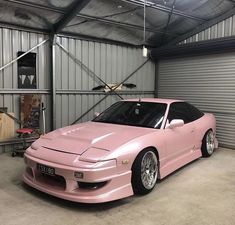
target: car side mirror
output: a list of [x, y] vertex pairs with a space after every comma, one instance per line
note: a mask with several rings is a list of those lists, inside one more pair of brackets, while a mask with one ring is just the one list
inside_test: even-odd
[[99, 112], [95, 112], [94, 114], [94, 118], [98, 117], [100, 114]]
[[181, 119], [174, 119], [169, 123], [171, 124], [167, 124], [166, 127], [167, 128], [174, 129], [172, 128], [180, 127], [184, 125], [184, 121]]

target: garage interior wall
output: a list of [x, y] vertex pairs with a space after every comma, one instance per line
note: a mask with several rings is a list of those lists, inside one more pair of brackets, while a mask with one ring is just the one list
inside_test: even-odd
[[[97, 102], [106, 94], [102, 91], [92, 91], [92, 88], [100, 85], [94, 77], [85, 71], [77, 64], [58, 46], [56, 46], [55, 70], [56, 92], [56, 128], [69, 125], [73, 122]], [[142, 57], [142, 50], [138, 48], [107, 44], [64, 37], [60, 37], [58, 41], [92, 71], [107, 83], [117, 83], [121, 82], [131, 73], [147, 59]], [[18, 89], [17, 78], [17, 62], [15, 62], [0, 72], [0, 107], [7, 107], [9, 112], [13, 112], [18, 119], [20, 115], [19, 103], [20, 95], [26, 93], [38, 93], [42, 95], [42, 100], [45, 104], [46, 108], [46, 130], [49, 131], [51, 122], [51, 106], [52, 102], [51, 89], [51, 77], [50, 44], [49, 41], [31, 52], [37, 53], [36, 73], [37, 79], [37, 89]], [[0, 60], [0, 67], [15, 59], [18, 51], [27, 51], [49, 37], [40, 33], [28, 32], [4, 28], [0, 28]], [[123, 89], [122, 94], [122, 98], [151, 97], [155, 96], [154, 95], [155, 64], [150, 61], [135, 74], [125, 82], [136, 84], [138, 88], [130, 89]], [[114, 95], [110, 95], [87, 115], [82, 118], [79, 122], [87, 121], [93, 118], [94, 112], [100, 112], [121, 98]], [[0, 145], [0, 153], [6, 151], [11, 150], [11, 145]], [[15, 130], [18, 126], [15, 122]]]
[[[46, 105], [50, 105], [50, 95], [49, 97], [50, 89], [50, 75], [49, 77], [50, 70], [49, 59], [50, 53], [49, 48], [49, 44], [48, 42], [36, 49], [32, 52], [37, 53], [36, 64], [36, 69], [37, 89], [18, 89], [17, 70], [17, 62], [15, 62], [4, 69], [0, 71], [0, 107], [7, 107], [8, 112], [14, 112], [15, 117], [18, 118], [20, 117], [20, 111], [19, 107], [20, 95], [26, 93], [40, 93], [42, 96], [42, 100]], [[31, 48], [35, 46], [44, 40], [48, 38], [47, 35], [22, 31], [14, 30], [12, 29], [0, 28], [0, 67], [5, 65], [17, 57], [17, 52], [22, 51], [26, 52]], [[46, 111], [46, 123], [49, 124], [50, 116], [50, 107], [48, 107]], [[4, 151], [5, 146], [0, 146], [0, 152]], [[15, 123], [15, 129], [19, 128], [19, 124]], [[50, 126], [46, 129], [49, 130]]]
[[[159, 97], [166, 97], [183, 99], [194, 104], [202, 110], [206, 112], [210, 112], [215, 114], [217, 121], [217, 134], [220, 144], [235, 149], [235, 97], [235, 55], [234, 51], [229, 53], [226, 53], [186, 57], [181, 57], [174, 59], [168, 59], [160, 60], [158, 66], [158, 77], [159, 81], [158, 86], [158, 93]], [[219, 38], [229, 37], [235, 34], [235, 16], [232, 16], [223, 20], [180, 42], [179, 44], [186, 44], [201, 41], [207, 41]]]
[[[65, 52], [57, 45], [56, 50], [56, 128], [62, 127], [70, 124], [73, 122], [102, 98], [106, 94], [102, 91], [92, 91], [92, 88], [99, 86], [101, 83], [96, 80], [92, 73], [88, 73], [84, 70]], [[59, 37], [59, 43], [69, 51], [73, 55], [104, 81], [109, 84], [116, 84], [121, 82], [139, 66], [147, 60], [142, 55], [142, 49], [138, 48], [121, 46], [95, 42], [63, 37]], [[138, 86], [133, 89], [122, 88], [124, 90], [118, 92], [124, 99], [129, 98], [150, 97], [154, 97], [155, 64], [150, 61], [125, 82], [134, 84]], [[94, 116], [94, 112], [101, 112], [112, 104], [121, 99], [115, 95], [110, 95], [102, 102], [79, 121], [80, 122], [91, 120]]]
[[193, 104], [203, 111], [215, 114], [217, 121], [217, 134], [220, 144], [229, 147], [235, 148], [235, 102], [235, 53], [226, 53], [224, 54], [220, 54], [208, 55], [174, 59], [161, 60], [159, 63], [159, 85], [158, 93], [159, 97], [176, 98], [185, 100]]

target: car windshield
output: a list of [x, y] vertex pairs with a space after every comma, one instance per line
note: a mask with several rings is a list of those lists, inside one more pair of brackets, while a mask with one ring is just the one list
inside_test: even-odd
[[121, 101], [114, 104], [94, 119], [93, 120], [94, 122], [98, 122], [118, 124], [124, 125], [146, 127], [160, 129], [164, 116], [167, 106], [167, 105], [162, 103], [142, 102]]

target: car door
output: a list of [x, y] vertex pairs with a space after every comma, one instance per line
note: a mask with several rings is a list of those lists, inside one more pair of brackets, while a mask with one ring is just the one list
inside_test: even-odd
[[195, 130], [195, 126], [193, 120], [190, 115], [187, 105], [185, 102], [175, 102], [170, 105], [170, 106], [167, 118], [167, 123], [169, 123], [174, 119], [181, 119], [184, 121], [184, 125], [179, 127], [171, 128], [165, 128], [166, 146], [166, 153], [167, 155], [166, 160], [169, 164], [170, 161], [176, 161], [181, 158], [188, 154], [194, 149], [195, 145], [194, 140]]

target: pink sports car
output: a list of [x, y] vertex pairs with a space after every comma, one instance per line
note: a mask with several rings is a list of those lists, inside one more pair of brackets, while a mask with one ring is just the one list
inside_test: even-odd
[[206, 157], [210, 156], [218, 145], [215, 135], [216, 129], [215, 117], [211, 114], [203, 113], [193, 106], [183, 100], [155, 99], [136, 99], [121, 101], [114, 104], [91, 121], [58, 129], [43, 136], [32, 144], [25, 153], [25, 162], [27, 166], [23, 176], [24, 182], [41, 191], [65, 199], [77, 202], [92, 203], [107, 202], [137, 194], [148, 194], [154, 187], [158, 179], [161, 179], [186, 164], [202, 156]]

